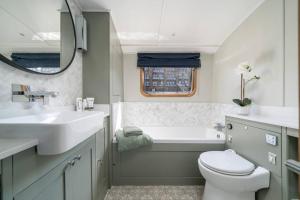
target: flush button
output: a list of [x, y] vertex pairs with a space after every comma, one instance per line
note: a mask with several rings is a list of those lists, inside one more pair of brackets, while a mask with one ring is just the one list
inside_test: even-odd
[[269, 152], [268, 153], [268, 162], [274, 165], [276, 165], [276, 157], [277, 155], [273, 153]]
[[232, 143], [232, 136], [230, 135], [228, 135], [227, 141], [230, 143]]
[[266, 139], [266, 143], [271, 145], [276, 146], [277, 144], [277, 137], [273, 135], [267, 134], [265, 135]]

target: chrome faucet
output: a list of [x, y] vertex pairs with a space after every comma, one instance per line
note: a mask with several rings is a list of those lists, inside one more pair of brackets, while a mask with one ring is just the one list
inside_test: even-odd
[[225, 127], [226, 126], [221, 123], [216, 123], [214, 127], [212, 127], [218, 131], [222, 132]]
[[45, 105], [49, 104], [49, 98], [52, 97], [57, 97], [59, 93], [58, 92], [50, 91], [31, 91], [30, 86], [26, 85], [14, 84], [12, 84], [12, 101], [15, 102], [43, 102], [44, 106]]

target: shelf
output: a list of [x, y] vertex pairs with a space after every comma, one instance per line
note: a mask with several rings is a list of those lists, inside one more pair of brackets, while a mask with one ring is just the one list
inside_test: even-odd
[[294, 172], [298, 174], [299, 176], [300, 174], [300, 162], [293, 160], [287, 160], [285, 164], [289, 170]]

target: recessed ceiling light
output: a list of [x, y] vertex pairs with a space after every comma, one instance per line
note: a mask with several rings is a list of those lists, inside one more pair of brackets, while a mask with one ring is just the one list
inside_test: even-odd
[[157, 40], [157, 39], [161, 40], [166, 39], [166, 37], [157, 33], [153, 32], [119, 32], [118, 35], [119, 39], [122, 40], [140, 40], [144, 41], [149, 40]]
[[32, 40], [48, 41], [59, 41], [60, 39], [60, 32], [40, 32], [38, 33], [34, 35], [33, 34]]
[[118, 35], [121, 40], [154, 40], [158, 39], [159, 36], [158, 33], [148, 32], [119, 32]]

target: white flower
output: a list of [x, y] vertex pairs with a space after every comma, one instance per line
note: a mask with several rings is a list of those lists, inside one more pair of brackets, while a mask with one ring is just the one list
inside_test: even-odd
[[239, 73], [241, 73], [242, 74], [251, 72], [253, 68], [248, 62], [244, 62], [239, 64], [237, 69]]

